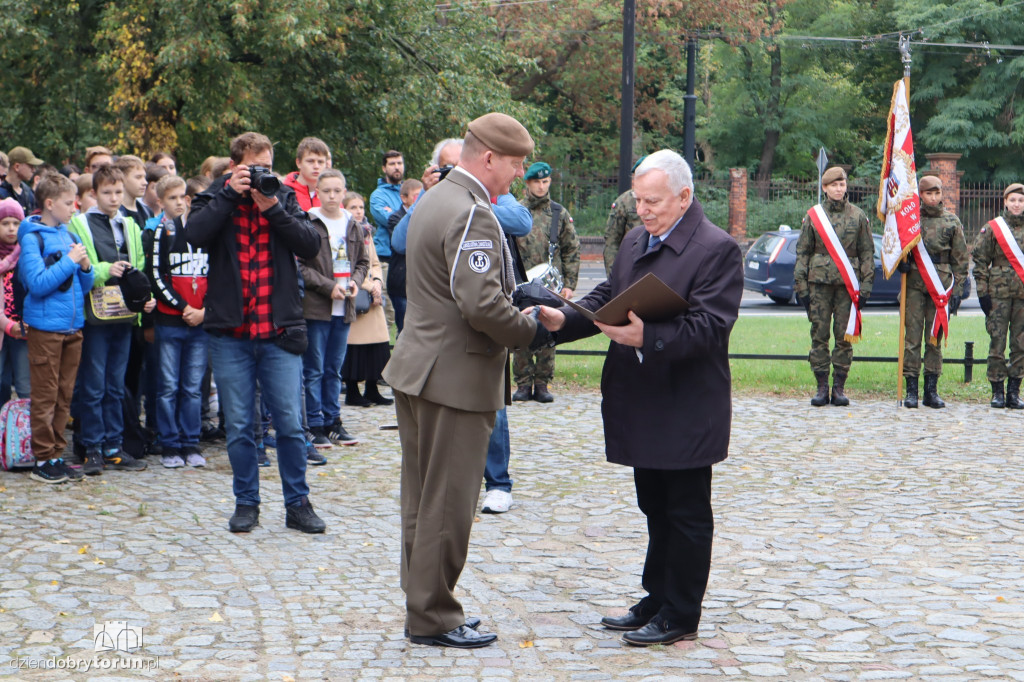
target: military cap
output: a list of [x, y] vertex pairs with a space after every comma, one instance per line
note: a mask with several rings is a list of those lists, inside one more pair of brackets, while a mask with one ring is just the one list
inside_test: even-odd
[[41, 165], [45, 163], [42, 159], [37, 158], [27, 147], [19, 146], [14, 148], [8, 153], [8, 157], [11, 164], [17, 163], [21, 163], [33, 166]]
[[847, 178], [846, 172], [840, 167], [836, 166], [837, 167], [832, 167], [826, 170], [822, 176], [821, 185], [824, 187], [838, 180], [846, 180]]
[[922, 177], [919, 183], [919, 191], [922, 192], [935, 189], [942, 190], [942, 183], [939, 177], [932, 175], [927, 175]]
[[647, 155], [642, 155], [635, 161], [631, 168], [631, 174], [635, 172], [637, 168], [647, 157]]
[[525, 127], [513, 117], [497, 112], [491, 112], [475, 119], [468, 124], [468, 130], [486, 147], [499, 154], [522, 157], [531, 154], [534, 149], [534, 142]]
[[1017, 193], [1024, 194], [1024, 184], [1018, 183], [1014, 183], [1005, 188], [1003, 195], [1004, 200], [1012, 193]]
[[531, 164], [524, 175], [524, 180], [539, 179], [549, 178], [551, 174], [551, 168], [549, 164], [542, 162], [536, 162]]

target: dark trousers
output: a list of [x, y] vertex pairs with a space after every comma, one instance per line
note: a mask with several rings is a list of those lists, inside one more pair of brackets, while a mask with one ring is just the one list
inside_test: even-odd
[[682, 470], [658, 470], [635, 468], [634, 475], [639, 508], [648, 518], [649, 543], [642, 579], [642, 586], [650, 595], [640, 602], [640, 610], [644, 615], [657, 613], [674, 626], [695, 633], [700, 620], [702, 602], [710, 572], [714, 523], [711, 502], [712, 468], [708, 467]]

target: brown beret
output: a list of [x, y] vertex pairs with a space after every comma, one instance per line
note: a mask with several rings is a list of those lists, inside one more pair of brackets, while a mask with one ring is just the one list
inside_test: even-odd
[[942, 190], [942, 183], [939, 177], [932, 175], [926, 175], [921, 178], [919, 182], [919, 191], [922, 192], [935, 189]]
[[510, 156], [523, 157], [532, 153], [534, 149], [534, 142], [525, 127], [513, 117], [501, 113], [493, 112], [477, 118], [469, 123], [468, 130], [486, 147], [499, 154]]
[[1024, 194], [1024, 184], [1018, 183], [1014, 183], [1005, 188], [1003, 195], [1004, 200], [1012, 193], [1017, 193]]
[[824, 172], [821, 183], [823, 188], [824, 187], [838, 180], [846, 180], [847, 178], [846, 172], [840, 167], [831, 167]]

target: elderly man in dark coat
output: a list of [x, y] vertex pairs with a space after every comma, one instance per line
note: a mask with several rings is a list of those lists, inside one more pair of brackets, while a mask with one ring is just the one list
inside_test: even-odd
[[649, 594], [621, 617], [606, 617], [601, 622], [610, 629], [627, 631], [622, 638], [629, 644], [643, 646], [695, 639], [710, 570], [713, 529], [711, 498], [712, 465], [726, 459], [731, 425], [731, 379], [727, 353], [730, 333], [737, 316], [743, 285], [740, 248], [729, 235], [709, 221], [694, 196], [691, 170], [682, 157], [668, 149], [649, 155], [636, 170], [633, 187], [642, 224], [626, 234], [608, 280], [579, 302], [582, 307], [595, 311], [649, 272], [654, 274], [689, 302], [690, 308], [672, 319], [646, 322], [630, 311], [628, 324], [614, 327], [590, 321], [577, 311], [541, 307], [540, 320], [562, 343], [602, 332], [611, 339], [602, 376], [602, 408], [608, 461], [633, 467], [639, 507], [648, 519], [649, 543], [641, 584]]

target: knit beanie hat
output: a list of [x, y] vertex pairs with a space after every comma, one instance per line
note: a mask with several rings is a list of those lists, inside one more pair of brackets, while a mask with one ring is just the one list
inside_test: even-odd
[[0, 220], [13, 217], [18, 219], [19, 222], [24, 220], [25, 218], [24, 210], [19, 202], [12, 198], [8, 198], [0, 200]]

